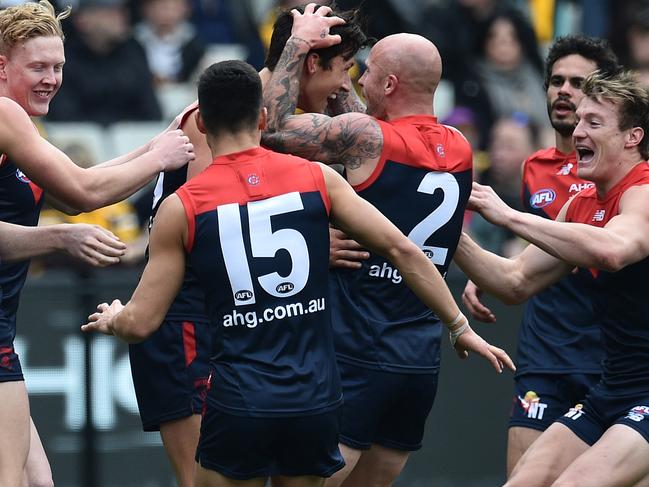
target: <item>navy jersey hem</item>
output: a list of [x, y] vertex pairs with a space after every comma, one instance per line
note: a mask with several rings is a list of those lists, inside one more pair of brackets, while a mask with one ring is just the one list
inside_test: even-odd
[[213, 407], [225, 413], [236, 416], [253, 417], [267, 417], [271, 418], [292, 417], [298, 417], [322, 414], [326, 413], [338, 408], [342, 405], [343, 399], [341, 394], [336, 400], [325, 405], [310, 409], [300, 410], [263, 410], [259, 409], [253, 410], [228, 406], [220, 403], [213, 398], [208, 397], [207, 401], [209, 406]]
[[161, 424], [172, 421], [185, 418], [190, 417], [196, 414], [200, 414], [200, 411], [194, 411], [192, 407], [188, 407], [164, 414], [152, 419], [142, 423], [142, 429], [146, 432], [150, 432], [159, 431]]
[[431, 374], [439, 371], [440, 367], [439, 365], [427, 366], [417, 366], [394, 364], [387, 364], [383, 363], [369, 362], [357, 359], [337, 353], [336, 356], [338, 362], [348, 363], [359, 367], [386, 372], [416, 374]]
[[0, 374], [0, 383], [5, 382], [9, 382], [24, 381], [24, 377], [22, 373], [17, 373], [19, 374]]

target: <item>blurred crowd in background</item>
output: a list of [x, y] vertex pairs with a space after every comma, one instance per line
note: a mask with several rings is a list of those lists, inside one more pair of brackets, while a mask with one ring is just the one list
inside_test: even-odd
[[[336, 5], [343, 10], [360, 8], [369, 35], [378, 39], [397, 32], [416, 32], [435, 42], [443, 58], [443, 81], [436, 96], [436, 114], [442, 123], [455, 126], [463, 132], [475, 150], [475, 178], [492, 186], [511, 206], [520, 208], [520, 167], [523, 160], [539, 148], [554, 145], [554, 136], [548, 121], [544, 85], [544, 60], [546, 48], [558, 36], [579, 32], [608, 39], [623, 64], [639, 71], [649, 84], [649, 0], [337, 0]], [[66, 29], [66, 61], [63, 86], [50, 105], [50, 113], [41, 124], [46, 135], [78, 163], [91, 165], [111, 156], [108, 146], [116, 150], [120, 143], [138, 134], [145, 141], [193, 100], [197, 75], [210, 63], [229, 58], [244, 59], [260, 70], [278, 10], [290, 8], [305, 1], [275, 0], [54, 0], [57, 9], [72, 6], [72, 17], [63, 23]], [[126, 264], [134, 264], [143, 260], [152, 187], [130, 200], [90, 214], [69, 217], [52, 210], [43, 212], [42, 222], [81, 221], [102, 224], [132, 246]], [[466, 226], [486, 249], [507, 255], [518, 253], [523, 243], [469, 213]], [[365, 53], [359, 53], [353, 75], [357, 79], [362, 72]], [[2, 8], [21, 3], [25, 0], [0, 0]]]

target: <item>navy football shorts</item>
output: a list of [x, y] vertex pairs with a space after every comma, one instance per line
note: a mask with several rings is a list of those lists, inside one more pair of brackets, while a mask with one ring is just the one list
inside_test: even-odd
[[340, 442], [354, 449], [367, 450], [374, 444], [397, 450], [415, 451], [421, 448], [425, 427], [425, 422], [434, 402], [438, 383], [438, 373], [416, 374], [393, 373], [360, 367], [339, 361], [343, 393]]
[[625, 393], [619, 389], [613, 390], [600, 383], [591, 390], [583, 402], [575, 405], [556, 421], [566, 426], [582, 440], [592, 446], [603, 434], [608, 428], [615, 424], [623, 424], [635, 430], [649, 442], [649, 391], [630, 393]]
[[308, 476], [329, 477], [344, 466], [344, 461], [338, 447], [339, 417], [339, 409], [315, 415], [286, 417], [254, 417], [230, 415], [208, 405], [202, 420], [200, 438], [195, 460], [204, 468], [216, 471], [228, 478], [242, 480], [280, 475], [285, 476]]
[[207, 380], [210, 371], [209, 362], [211, 343], [209, 324], [205, 321], [193, 321], [169, 320], [164, 322], [156, 332], [142, 343], [129, 345], [129, 354], [132, 374], [140, 415], [144, 431], [156, 431], [160, 429], [160, 424], [201, 413], [207, 390]]
[[590, 388], [599, 382], [600, 374], [524, 374], [515, 378], [512, 410], [509, 422], [509, 427], [523, 427], [543, 431], [549, 427], [557, 418], [561, 416], [571, 407], [584, 399]]
[[0, 319], [0, 382], [20, 381], [24, 380], [21, 365], [17, 354], [14, 348], [13, 342], [16, 334], [15, 323], [9, 321], [5, 319]]

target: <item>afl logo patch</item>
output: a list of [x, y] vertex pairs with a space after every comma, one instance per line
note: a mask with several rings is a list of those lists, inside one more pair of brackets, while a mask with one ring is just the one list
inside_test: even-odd
[[556, 192], [552, 189], [541, 189], [534, 193], [530, 198], [530, 206], [534, 208], [542, 208], [552, 203], [556, 198]]
[[260, 180], [259, 176], [255, 174], [250, 174], [247, 178], [247, 183], [250, 185], [254, 185], [252, 186], [259, 184]]
[[435, 149], [437, 153], [439, 156], [444, 158], [445, 156], [445, 150], [443, 145], [441, 144], [437, 144], [435, 147]]
[[235, 293], [235, 299], [239, 300], [240, 301], [245, 301], [249, 300], [253, 297], [253, 293], [251, 291], [247, 290], [240, 290]]
[[19, 169], [16, 170], [16, 175], [17, 179], [24, 183], [29, 183], [32, 181]]
[[288, 282], [284, 282], [276, 286], [276, 291], [281, 294], [285, 294], [290, 292], [293, 291], [294, 287], [293, 283]]

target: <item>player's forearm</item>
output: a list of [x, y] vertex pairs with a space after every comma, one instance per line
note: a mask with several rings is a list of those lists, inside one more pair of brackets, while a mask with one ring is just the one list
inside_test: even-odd
[[0, 221], [0, 259], [7, 261], [19, 261], [43, 255], [60, 250], [62, 250], [65, 233], [65, 225], [56, 225], [40, 227], [30, 227], [12, 224]]
[[154, 177], [165, 168], [157, 151], [149, 151], [140, 156], [122, 164], [105, 167], [94, 167], [84, 173], [80, 182], [82, 197], [76, 198], [72, 206], [76, 209], [86, 212], [112, 204], [128, 197], [144, 186]]
[[146, 153], [149, 147], [149, 143], [148, 143], [133, 150], [126, 154], [121, 155], [107, 161], [101, 163], [94, 166], [96, 168], [104, 168], [114, 166], [118, 166], [134, 159], [141, 156]]
[[622, 238], [605, 229], [579, 223], [559, 222], [522, 212], [512, 211], [504, 226], [511, 231], [557, 258], [576, 266], [596, 268], [611, 271], [619, 270], [623, 265], [622, 261], [616, 257], [623, 252], [625, 244]]
[[521, 279], [515, 261], [494, 254], [483, 249], [463, 232], [453, 258], [455, 262], [460, 268], [480, 289], [493, 295], [507, 304], [517, 304], [527, 299], [532, 294], [526, 288], [525, 284]]
[[295, 112], [297, 105], [300, 87], [300, 81], [305, 59], [310, 49], [309, 44], [302, 39], [291, 36], [287, 41], [281, 56], [264, 91], [264, 105], [268, 111], [268, 129], [281, 129], [284, 120]]
[[353, 86], [350, 85], [350, 91], [339, 91], [334, 99], [330, 98], [328, 99], [327, 114], [331, 116], [336, 116], [341, 114], [354, 112], [361, 113], [366, 113], [366, 107], [362, 100], [361, 100]]
[[134, 306], [129, 301], [125, 307], [110, 320], [109, 327], [113, 334], [122, 340], [128, 343], [138, 343], [144, 341], [152, 332], [145, 325], [150, 317], [142, 316], [138, 316], [137, 310], [133, 310]]
[[442, 322], [450, 323], [457, 317], [460, 311], [442, 276], [434, 265], [417, 246], [408, 240], [405, 239], [398, 244], [391, 247], [387, 257], [398, 269], [410, 289], [421, 299], [423, 303], [435, 312]]

